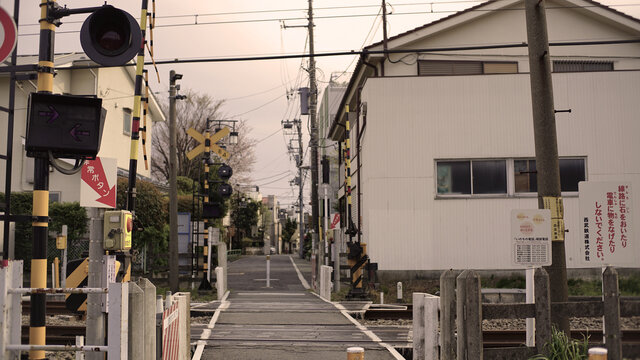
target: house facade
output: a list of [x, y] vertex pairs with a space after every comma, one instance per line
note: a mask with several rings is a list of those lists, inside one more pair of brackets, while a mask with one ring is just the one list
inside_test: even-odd
[[[53, 86], [53, 94], [84, 95], [94, 95], [102, 99], [102, 107], [107, 110], [100, 150], [97, 156], [116, 159], [119, 175], [128, 174], [131, 145], [131, 127], [134, 104], [135, 67], [131, 66], [106, 68], [74, 69], [75, 65], [96, 65], [81, 52], [55, 55], [56, 74]], [[22, 80], [16, 82], [16, 92], [12, 158], [12, 191], [17, 192], [33, 190], [33, 158], [27, 157], [24, 142], [26, 134], [27, 103], [29, 94], [36, 91], [36, 80]], [[64, 175], [56, 171], [51, 171], [49, 181], [50, 197], [51, 201], [71, 202], [80, 200], [80, 174]], [[151, 142], [154, 122], [166, 120], [154, 95], [150, 91], [146, 125], [146, 149], [139, 148], [139, 160], [137, 166], [137, 174], [144, 179], [151, 179], [150, 166], [146, 169], [143, 154], [145, 150], [149, 163], [151, 158]], [[7, 73], [0, 78], [0, 103], [8, 105], [9, 93], [9, 78]], [[18, 65], [37, 63], [37, 56], [19, 56]], [[5, 152], [7, 141], [6, 137], [0, 137], [0, 149]], [[0, 181], [1, 189], [5, 188], [5, 172], [3, 171]], [[6, 120], [2, 120], [2, 131], [6, 131]], [[141, 127], [145, 126], [141, 113]]]
[[[528, 51], [524, 8], [523, 1], [502, 0], [488, 2], [367, 47], [370, 53], [361, 56], [330, 129], [329, 136], [344, 146], [346, 118], [350, 119], [352, 208], [351, 217], [359, 232], [355, 237], [367, 245], [368, 254], [381, 273], [434, 271], [452, 268], [511, 269], [510, 214], [512, 209], [537, 209], [537, 190]], [[567, 265], [571, 268], [583, 267], [580, 257], [581, 226], [579, 215], [578, 183], [582, 181], [628, 181], [634, 189], [640, 187], [640, 143], [634, 139], [640, 130], [638, 95], [640, 91], [640, 21], [595, 2], [587, 0], [546, 0], [546, 13], [549, 37], [561, 180], [565, 214]], [[380, 53], [386, 46], [391, 52], [386, 56]], [[344, 198], [344, 181], [339, 196]], [[635, 209], [640, 203], [636, 197], [633, 203]], [[638, 213], [632, 217], [638, 224]]]

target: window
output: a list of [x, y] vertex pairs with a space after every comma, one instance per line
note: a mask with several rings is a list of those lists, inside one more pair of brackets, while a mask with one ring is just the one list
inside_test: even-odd
[[554, 60], [553, 63], [553, 72], [578, 72], [601, 71], [613, 71], [613, 62], [601, 61], [591, 61], [569, 60]]
[[[538, 191], [537, 184], [537, 171], [535, 159], [492, 159], [472, 160], [474, 159], [436, 161], [436, 196], [442, 197], [479, 196], [495, 195], [500, 196], [530, 196]], [[578, 182], [586, 180], [586, 158], [559, 158], [561, 192], [578, 192]]]
[[131, 135], [132, 123], [132, 113], [131, 109], [127, 108], [123, 108], [123, 134], [129, 136]]
[[49, 202], [52, 203], [58, 203], [60, 202], [60, 198], [61, 196], [60, 192], [49, 192]]
[[494, 62], [472, 61], [458, 61], [436, 60], [420, 60], [418, 63], [418, 75], [423, 76], [448, 75], [466, 75], [487, 74], [510, 73], [517, 73], [518, 71], [517, 62]]
[[[578, 182], [586, 180], [586, 172], [585, 159], [579, 158], [564, 158], [559, 160], [560, 173], [561, 191], [566, 192], [578, 192]], [[516, 193], [537, 192], [537, 181], [536, 160], [524, 159], [522, 160], [514, 160], [514, 180]]]
[[465, 161], [442, 161], [437, 162], [437, 194], [442, 195], [481, 194], [507, 194], [506, 164], [505, 160], [467, 160]]

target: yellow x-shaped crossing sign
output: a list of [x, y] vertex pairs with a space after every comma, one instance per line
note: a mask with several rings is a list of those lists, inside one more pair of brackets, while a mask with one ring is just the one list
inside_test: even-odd
[[187, 153], [187, 158], [191, 160], [201, 153], [206, 150], [205, 148], [206, 138], [209, 137], [210, 143], [210, 149], [216, 153], [219, 156], [227, 160], [229, 159], [230, 155], [226, 150], [214, 144], [226, 136], [230, 134], [229, 128], [223, 127], [224, 128], [211, 136], [209, 136], [208, 132], [204, 135], [200, 133], [196, 130], [192, 128], [187, 129], [187, 134], [193, 138], [200, 143], [200, 144], [193, 149]]

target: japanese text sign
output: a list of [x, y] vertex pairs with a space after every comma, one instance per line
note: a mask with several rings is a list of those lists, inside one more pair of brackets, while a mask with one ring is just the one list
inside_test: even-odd
[[551, 229], [552, 225], [551, 216], [551, 211], [548, 209], [525, 209], [521, 210], [515, 209], [511, 213], [511, 259], [513, 265], [517, 265], [530, 267], [537, 266], [546, 266], [551, 264]]
[[610, 265], [616, 266], [633, 265], [637, 267], [640, 247], [634, 242], [632, 232], [632, 204], [631, 183], [620, 181], [618, 182], [579, 182], [580, 230], [580, 259], [582, 263], [599, 266]]
[[87, 160], [83, 166], [81, 172], [80, 201], [80, 205], [84, 207], [115, 208], [116, 204], [117, 174], [117, 163], [116, 159], [98, 157], [94, 160]]

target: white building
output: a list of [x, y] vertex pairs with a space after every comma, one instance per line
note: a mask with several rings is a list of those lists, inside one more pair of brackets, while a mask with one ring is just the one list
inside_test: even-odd
[[[351, 124], [353, 218], [371, 259], [381, 272], [420, 272], [453, 268], [510, 269], [510, 213], [512, 209], [537, 209], [533, 127], [528, 54], [526, 46], [516, 46], [527, 42], [524, 3], [517, 0], [501, 0], [488, 2], [388, 39], [388, 50], [410, 50], [403, 53], [361, 55], [330, 131], [333, 140], [344, 140], [346, 105], [353, 114]], [[581, 224], [579, 220], [577, 182], [584, 180], [629, 180], [635, 189], [640, 189], [640, 143], [636, 139], [640, 131], [640, 42], [640, 21], [590, 0], [553, 0], [546, 1], [555, 109], [572, 111], [556, 113], [559, 152], [565, 214], [567, 263], [570, 268], [581, 267], [579, 248]], [[365, 48], [371, 52], [383, 50], [384, 44], [378, 43]], [[567, 42], [593, 43], [589, 45], [555, 46]], [[640, 203], [636, 196], [633, 206], [638, 210]], [[494, 47], [490, 45], [512, 45], [517, 47]], [[451, 51], [433, 51], [444, 47]]]
[[[135, 66], [104, 68], [100, 67], [88, 69], [72, 69], [78, 65], [96, 65], [82, 53], [56, 54], [55, 59], [56, 75], [54, 79], [53, 94], [86, 95], [95, 95], [102, 99], [102, 107], [107, 110], [100, 150], [97, 156], [107, 158], [116, 158], [119, 173], [128, 172], [131, 143], [130, 139], [135, 79]], [[27, 158], [24, 143], [26, 134], [27, 96], [36, 90], [36, 80], [17, 81], [16, 92], [12, 158], [12, 191], [17, 192], [33, 190], [33, 158]], [[49, 187], [51, 200], [65, 202], [80, 201], [80, 173], [69, 176], [53, 171], [50, 175]], [[150, 162], [151, 156], [151, 142], [154, 122], [166, 120], [152, 92], [150, 92], [146, 126], [146, 152]], [[5, 72], [0, 78], [0, 104], [9, 104], [9, 76]], [[150, 178], [150, 165], [146, 170], [143, 158], [143, 149], [140, 147], [136, 173], [142, 178]], [[19, 56], [18, 65], [37, 63], [37, 56]], [[0, 116], [0, 131], [6, 134], [7, 124], [7, 114], [3, 112]], [[3, 171], [0, 175], [0, 189], [5, 189], [5, 161], [0, 161], [0, 167]], [[0, 136], [0, 152], [4, 154], [7, 146], [7, 136]], [[141, 112], [141, 120], [140, 127], [144, 126]]]

